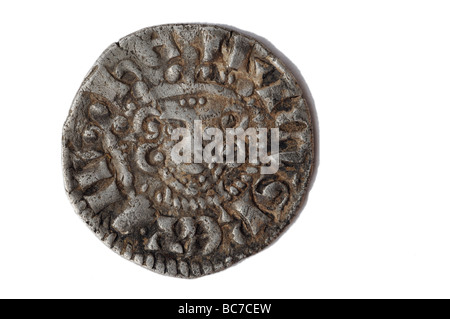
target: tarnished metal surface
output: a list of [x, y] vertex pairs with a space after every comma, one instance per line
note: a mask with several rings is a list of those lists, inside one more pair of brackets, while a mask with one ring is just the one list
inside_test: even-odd
[[[123, 257], [158, 273], [187, 278], [197, 277], [219, 271], [262, 249], [271, 243], [295, 217], [306, 194], [314, 160], [313, 130], [310, 112], [299, 86], [291, 72], [272, 53], [256, 40], [221, 27], [202, 25], [167, 25], [144, 29], [128, 36], [110, 46], [100, 57], [84, 81], [74, 101], [63, 132], [63, 162], [67, 194], [82, 218], [102, 241]], [[202, 120], [204, 127], [227, 128], [279, 128], [279, 170], [273, 174], [261, 174], [261, 163], [174, 163], [170, 154], [175, 144], [170, 135], [177, 127], [192, 128], [194, 120]]]

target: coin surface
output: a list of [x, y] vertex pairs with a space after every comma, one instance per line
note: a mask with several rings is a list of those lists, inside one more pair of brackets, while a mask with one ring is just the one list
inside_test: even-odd
[[[75, 98], [63, 130], [63, 166], [66, 191], [77, 212], [97, 236], [110, 248], [125, 258], [158, 273], [185, 278], [193, 278], [217, 272], [259, 251], [273, 242], [296, 216], [307, 194], [314, 163], [313, 121], [301, 89], [294, 76], [278, 58], [257, 40], [241, 33], [212, 25], [180, 24], [146, 28], [127, 36], [108, 47], [85, 78]], [[244, 132], [248, 135], [229, 143], [228, 132]]]

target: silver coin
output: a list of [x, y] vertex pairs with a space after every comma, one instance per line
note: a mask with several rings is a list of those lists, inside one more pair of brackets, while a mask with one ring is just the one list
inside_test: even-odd
[[[146, 28], [123, 38], [106, 49], [84, 80], [75, 98], [63, 131], [63, 166], [66, 191], [76, 211], [97, 236], [111, 249], [125, 258], [158, 273], [185, 278], [193, 278], [217, 272], [259, 251], [274, 241], [298, 213], [307, 193], [314, 162], [313, 120], [301, 89], [294, 76], [278, 58], [257, 40], [238, 32], [211, 25], [181, 24]], [[248, 132], [241, 140], [226, 141], [228, 132]], [[174, 132], [186, 134], [174, 139]], [[216, 149], [207, 148], [214, 140]], [[236, 159], [243, 150], [244, 154], [240, 161]]]

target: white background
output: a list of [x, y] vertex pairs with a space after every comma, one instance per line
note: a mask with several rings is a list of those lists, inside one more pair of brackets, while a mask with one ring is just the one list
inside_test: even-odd
[[[0, 297], [83, 298], [374, 298], [450, 297], [450, 151], [450, 6], [444, 1], [191, 1], [2, 1], [0, 5], [1, 63], [1, 134]], [[122, 259], [103, 245], [75, 214], [64, 192], [60, 155], [62, 126], [79, 85], [96, 59], [109, 44], [130, 33], [147, 26], [178, 22], [205, 22], [230, 25], [265, 37], [300, 70], [314, 98], [320, 132], [320, 166], [306, 206], [293, 226], [271, 247], [225, 271], [195, 280], [170, 278], [153, 273]]]

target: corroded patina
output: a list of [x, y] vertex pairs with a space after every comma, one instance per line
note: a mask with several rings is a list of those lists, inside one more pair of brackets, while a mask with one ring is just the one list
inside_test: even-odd
[[[295, 77], [266, 47], [251, 37], [220, 27], [208, 25], [167, 25], [144, 29], [128, 36], [113, 44], [103, 53], [87, 76], [75, 98], [63, 132], [63, 161], [66, 190], [78, 213], [99, 238], [120, 255], [158, 273], [187, 278], [197, 277], [219, 271], [262, 249], [274, 241], [298, 213], [299, 208], [306, 195], [314, 160], [313, 130], [310, 112]], [[178, 127], [192, 128], [194, 120], [201, 120], [204, 126], [218, 128], [280, 128], [279, 167], [277, 173], [262, 175], [260, 169], [262, 163], [174, 163], [170, 154], [175, 142], [171, 138], [171, 132]]]

